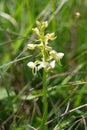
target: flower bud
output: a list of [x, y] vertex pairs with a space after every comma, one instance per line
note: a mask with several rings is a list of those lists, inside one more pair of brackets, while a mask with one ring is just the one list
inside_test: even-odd
[[37, 28], [33, 28], [32, 31], [37, 35], [39, 35], [39, 29], [36, 27]]
[[38, 21], [36, 21], [36, 24], [39, 28], [41, 25], [42, 24]]
[[46, 29], [48, 27], [48, 23], [49, 22], [45, 21], [43, 23], [42, 21], [41, 29]]

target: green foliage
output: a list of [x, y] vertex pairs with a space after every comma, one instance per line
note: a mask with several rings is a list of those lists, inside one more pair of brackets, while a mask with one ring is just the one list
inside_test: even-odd
[[[43, 21], [48, 21], [49, 25], [48, 29], [47, 29], [45, 33], [54, 32], [57, 37], [54, 41], [51, 42], [52, 48], [58, 52], [62, 51], [64, 53], [64, 57], [61, 62], [62, 66], [57, 65], [55, 69], [51, 71], [48, 75], [47, 81], [48, 85], [47, 84], [48, 112], [48, 121], [45, 123], [49, 130], [61, 130], [65, 129], [70, 130], [80, 130], [87, 129], [87, 104], [86, 106], [87, 100], [87, 40], [87, 27], [86, 29], [87, 23], [87, 1], [85, 0], [43, 0], [45, 1], [37, 0], [7, 0], [9, 1], [4, 0], [0, 0], [0, 129], [13, 130], [31, 130], [29, 129], [35, 130], [39, 128], [41, 123], [43, 112], [42, 103], [43, 105], [43, 95], [41, 78], [42, 76], [42, 70], [37, 74], [40, 76], [33, 76], [30, 69], [25, 65], [30, 61], [35, 61], [35, 57], [39, 52], [37, 49], [33, 52], [27, 50], [27, 44], [39, 44], [39, 42], [34, 34], [32, 34], [32, 29], [35, 25], [36, 20]], [[83, 105], [85, 105], [81, 108], [78, 108]]]

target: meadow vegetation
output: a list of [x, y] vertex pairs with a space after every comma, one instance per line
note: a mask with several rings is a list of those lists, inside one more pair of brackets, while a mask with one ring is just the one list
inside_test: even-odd
[[[87, 69], [87, 0], [31, 0], [0, 0], [0, 130], [87, 130]], [[33, 31], [35, 32], [34, 28], [36, 27], [36, 21], [44, 22], [42, 21], [48, 21], [48, 26], [45, 31], [46, 35], [52, 33], [53, 37], [49, 38], [49, 44], [55, 52], [62, 52], [64, 55], [60, 62], [56, 63], [56, 66], [53, 61], [50, 65], [51, 69], [48, 68], [49, 72], [44, 73], [46, 64], [39, 64], [39, 69], [35, 74], [35, 68], [31, 69], [31, 64], [27, 64], [34, 61], [39, 58], [40, 54], [40, 50], [38, 50], [36, 46], [43, 47], [39, 45], [40, 40], [38, 40], [37, 37]], [[55, 53], [48, 47], [47, 50], [51, 56]], [[31, 49], [33, 43], [35, 50]], [[46, 60], [47, 63], [50, 60]], [[46, 89], [43, 89], [45, 85]], [[35, 67], [37, 67], [37, 63]], [[41, 77], [45, 74], [45, 76]]]

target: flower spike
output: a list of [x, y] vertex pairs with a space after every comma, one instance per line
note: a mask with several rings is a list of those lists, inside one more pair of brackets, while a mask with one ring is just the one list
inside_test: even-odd
[[30, 67], [32, 70], [32, 72], [34, 75], [38, 73], [36, 72], [39, 71], [41, 69], [46, 69], [44, 70], [48, 71], [55, 68], [56, 64], [57, 61], [60, 65], [60, 60], [63, 58], [64, 54], [65, 53], [59, 52], [59, 53], [54, 50], [53, 50], [51, 46], [49, 46], [49, 40], [55, 40], [56, 38], [54, 31], [53, 33], [49, 33], [45, 34], [45, 30], [48, 26], [48, 22], [46, 21], [42, 22], [36, 21], [36, 23], [37, 27], [33, 28], [32, 31], [37, 35], [38, 39], [40, 42], [39, 44], [28, 44], [27, 47], [29, 50], [33, 50], [37, 48], [40, 50], [40, 54], [38, 54], [38, 58], [40, 55], [39, 61], [37, 60], [34, 62], [30, 62], [27, 64], [29, 68]]

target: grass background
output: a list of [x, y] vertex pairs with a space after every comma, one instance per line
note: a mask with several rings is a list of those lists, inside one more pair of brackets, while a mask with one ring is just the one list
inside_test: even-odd
[[[41, 79], [38, 74], [35, 78], [32, 74], [31, 70], [27, 67], [27, 63], [32, 60], [34, 60], [35, 56], [37, 52], [31, 52], [25, 48], [28, 43], [36, 43], [33, 33], [32, 35], [32, 27], [35, 27], [35, 21], [37, 20], [42, 21], [46, 20], [49, 22], [49, 26], [46, 32], [53, 32], [57, 35], [57, 39], [50, 43], [55, 50], [59, 52], [63, 52], [65, 55], [62, 61], [62, 66], [57, 66], [53, 72], [50, 72], [47, 80], [48, 82], [48, 105], [49, 103], [48, 120], [47, 124], [49, 130], [86, 130], [87, 128], [87, 83], [87, 0], [43, 0], [45, 1], [37, 0], [7, 0], [9, 1], [4, 0], [0, 0], [0, 128], [4, 130], [34, 130], [39, 127], [42, 119], [42, 84]], [[80, 15], [78, 16], [77, 11]]]

